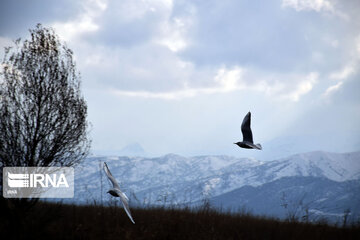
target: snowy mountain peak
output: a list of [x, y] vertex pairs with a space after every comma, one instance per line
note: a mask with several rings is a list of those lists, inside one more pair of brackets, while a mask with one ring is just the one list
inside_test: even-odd
[[275, 174], [278, 178], [286, 176], [304, 176], [323, 177], [335, 181], [345, 181], [359, 178], [360, 166], [360, 152], [348, 153], [343, 154], [339, 153], [332, 153], [319, 151], [307, 153], [298, 154], [285, 158], [267, 163], [268, 165], [268, 173]]
[[[360, 179], [360, 152], [339, 154], [340, 153], [316, 152], [310, 152], [268, 162], [261, 162], [254, 159], [225, 156], [207, 156], [185, 157], [174, 154], [168, 154], [157, 158], [134, 157], [91, 157], [85, 160], [81, 165], [76, 167], [76, 199], [88, 199], [89, 191], [93, 198], [102, 196], [99, 178], [103, 175], [102, 162], [107, 162], [112, 173], [127, 194], [135, 193], [137, 198], [141, 203], [164, 204], [164, 202], [158, 202], [159, 196], [167, 196], [166, 200], [171, 198], [171, 204], [194, 202], [207, 197], [214, 197], [244, 186], [260, 186], [264, 184], [288, 177], [309, 177], [321, 179], [326, 179], [338, 182], [342, 182], [355, 179]], [[101, 178], [104, 185], [106, 179]]]
[[142, 146], [138, 143], [131, 143], [133, 144], [129, 144], [122, 148], [120, 152], [120, 155], [129, 156], [146, 156], [146, 153]]

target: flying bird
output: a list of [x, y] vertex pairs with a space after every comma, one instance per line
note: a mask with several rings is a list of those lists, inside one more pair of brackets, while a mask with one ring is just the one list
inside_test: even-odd
[[125, 211], [130, 219], [132, 223], [136, 224], [135, 223], [131, 215], [131, 214], [128, 202], [129, 200], [127, 196], [120, 190], [120, 186], [119, 185], [111, 173], [106, 163], [105, 161], [104, 163], [104, 167], [103, 167], [106, 174], [113, 186], [114, 187], [107, 192], [108, 193], [115, 197], [120, 197], [121, 200]]
[[241, 127], [241, 129], [243, 137], [243, 141], [234, 143], [235, 144], [242, 148], [255, 149], [261, 150], [262, 148], [263, 147], [259, 144], [255, 144], [254, 145], [252, 132], [250, 127], [251, 119], [251, 114], [249, 111], [245, 117], [244, 118]]

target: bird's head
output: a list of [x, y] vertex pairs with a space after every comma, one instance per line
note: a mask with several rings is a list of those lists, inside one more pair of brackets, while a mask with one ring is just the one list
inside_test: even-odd
[[113, 196], [117, 197], [118, 195], [116, 191], [112, 189], [111, 189], [108, 191], [106, 192]]

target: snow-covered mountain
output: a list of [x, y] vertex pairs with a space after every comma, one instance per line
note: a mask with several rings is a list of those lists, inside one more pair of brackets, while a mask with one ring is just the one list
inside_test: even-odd
[[244, 186], [221, 195], [214, 197], [209, 200], [212, 206], [219, 207], [225, 210], [239, 211], [239, 209], [243, 211], [250, 211], [252, 214], [267, 215], [284, 218], [295, 218], [309, 221], [318, 220], [325, 218], [327, 221], [338, 222], [343, 222], [344, 214], [349, 213], [348, 222], [356, 222], [360, 216], [360, 180], [354, 180], [339, 182], [333, 181], [325, 178], [309, 177], [301, 177], [285, 177], [256, 187], [250, 186]]
[[252, 155], [254, 157], [266, 161], [283, 158], [300, 153], [316, 151], [317, 149], [321, 149], [325, 151], [342, 152], [351, 152], [358, 151], [360, 142], [359, 135], [360, 133], [355, 131], [356, 132], [345, 132], [337, 137], [339, 138], [334, 138], [333, 133], [331, 132], [325, 134], [317, 135], [308, 135], [284, 136], [278, 137], [266, 142], [263, 142], [264, 149], [261, 151], [253, 152]]
[[[131, 157], [92, 157], [87, 159], [79, 166], [75, 170], [75, 179], [76, 183], [75, 190], [75, 198], [79, 201], [96, 200], [100, 199], [101, 193], [100, 194], [101, 183], [104, 188], [110, 187], [101, 169], [102, 162], [107, 162], [110, 169], [113, 174], [119, 182], [121, 187], [129, 193], [134, 192], [141, 203], [155, 203], [159, 196], [166, 194], [174, 196], [176, 193], [177, 203], [182, 202], [189, 202], [196, 195], [195, 200], [199, 198], [200, 191], [192, 189], [194, 185], [204, 179], [231, 171], [236, 167], [236, 169], [244, 169], [259, 165], [262, 163], [252, 159], [242, 159], [226, 156], [200, 156], [188, 158], [173, 154], [169, 154], [164, 156], [155, 158]], [[85, 195], [91, 195], [89, 200]], [[190, 200], [190, 195], [186, 198], [187, 194], [192, 194]], [[100, 180], [102, 175], [102, 182]], [[180, 193], [184, 191], [187, 193]]]
[[119, 155], [128, 156], [145, 156], [147, 155], [145, 151], [142, 146], [138, 143], [132, 143], [127, 145], [121, 149]]
[[[341, 182], [360, 178], [360, 152], [339, 154], [341, 153], [330, 153], [317, 151], [308, 153], [294, 155], [289, 157], [277, 160], [261, 163], [250, 168], [242, 168], [238, 169], [235, 167], [221, 175], [211, 176], [215, 179], [219, 179], [217, 186], [213, 188], [214, 195], [219, 195], [222, 191], [227, 192], [245, 185], [254, 186], [258, 186], [285, 177], [301, 176], [304, 177], [313, 177], [326, 178], [335, 181]], [[203, 184], [212, 179], [206, 179], [200, 184]]]
[[258, 187], [291, 177], [297, 177], [328, 180], [329, 182], [338, 183], [360, 179], [360, 152], [348, 153], [331, 153], [318, 151], [290, 156], [286, 158], [265, 162], [261, 162], [254, 159], [223, 156], [207, 156], [187, 157], [171, 154], [155, 158], [133, 157], [90, 157], [75, 169], [75, 202], [109, 201], [110, 198], [106, 192], [110, 186], [101, 168], [103, 162], [107, 162], [111, 171], [126, 193], [130, 196], [132, 204], [166, 204], [179, 205], [199, 202], [203, 199], [208, 199], [223, 195], [244, 187]]

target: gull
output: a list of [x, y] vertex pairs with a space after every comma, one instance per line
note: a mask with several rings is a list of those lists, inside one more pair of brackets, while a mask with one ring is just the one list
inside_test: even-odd
[[133, 224], [135, 224], [135, 223], [131, 215], [131, 214], [128, 202], [129, 200], [127, 196], [120, 190], [120, 186], [119, 185], [111, 173], [105, 161], [104, 164], [104, 170], [108, 178], [112, 184], [113, 186], [114, 187], [107, 192], [108, 193], [115, 197], [120, 197], [121, 200], [125, 211]]
[[242, 148], [255, 149], [261, 150], [262, 148], [263, 147], [259, 144], [255, 144], [253, 143], [253, 139], [252, 132], [250, 126], [251, 118], [251, 114], [249, 111], [245, 117], [244, 118], [241, 127], [241, 129], [243, 137], [243, 141], [234, 143], [235, 144]]

